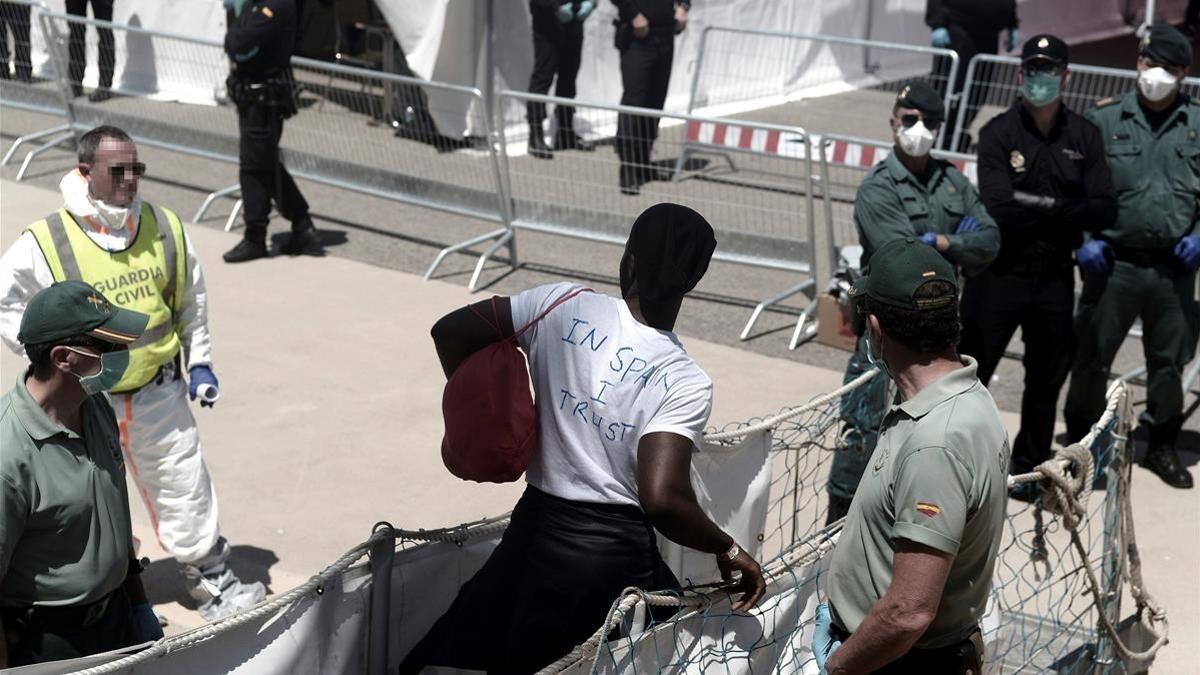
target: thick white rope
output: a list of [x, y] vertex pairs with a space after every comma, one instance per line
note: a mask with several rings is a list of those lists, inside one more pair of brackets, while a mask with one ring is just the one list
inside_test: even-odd
[[880, 371], [876, 368], [872, 368], [855, 379], [830, 393], [818, 397], [800, 406], [793, 408], [749, 426], [722, 432], [705, 435], [702, 439], [708, 443], [715, 443], [743, 438], [760, 431], [771, 429], [788, 420], [825, 405], [851, 391], [878, 375]]
[[311, 593], [321, 594], [326, 583], [342, 574], [369, 553], [376, 543], [386, 539], [463, 544], [465, 541], [489, 535], [502, 530], [507, 526], [508, 519], [506, 515], [446, 528], [431, 530], [400, 530], [389, 528], [377, 529], [368, 540], [352, 548], [332, 564], [303, 584], [254, 607], [178, 635], [161, 639], [146, 649], [114, 661], [75, 672], [71, 675], [108, 675], [194, 645], [243, 625], [274, 614]]
[[[661, 591], [652, 592], [630, 587], [626, 589], [613, 605], [604, 623], [586, 640], [572, 649], [569, 653], [539, 671], [539, 675], [553, 675], [584, 661], [590, 657], [594, 660], [600, 658], [599, 647], [611, 631], [639, 604], [658, 607], [697, 608], [706, 607], [729, 598], [732, 593], [726, 589], [695, 591], [684, 589], [683, 593]], [[844, 522], [843, 518], [797, 544], [762, 571], [767, 583], [795, 568], [818, 561], [833, 549]]]

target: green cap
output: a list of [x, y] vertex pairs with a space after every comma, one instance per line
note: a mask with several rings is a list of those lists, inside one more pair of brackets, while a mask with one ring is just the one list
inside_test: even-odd
[[918, 109], [924, 117], [932, 121], [942, 121], [946, 118], [942, 97], [928, 84], [921, 80], [915, 80], [905, 83], [899, 93], [895, 103], [897, 107]]
[[30, 301], [22, 317], [18, 338], [23, 345], [47, 343], [86, 333], [103, 341], [120, 344], [133, 343], [144, 331], [149, 319], [147, 315], [115, 306], [91, 286], [79, 280], [67, 280], [55, 284], [37, 293]]
[[1190, 41], [1179, 31], [1171, 25], [1164, 23], [1156, 23], [1151, 26], [1142, 39], [1139, 48], [1139, 54], [1147, 56], [1155, 62], [1167, 66], [1188, 68], [1192, 62], [1192, 47]]
[[[958, 289], [955, 269], [944, 257], [933, 248], [912, 237], [889, 241], [873, 253], [863, 275], [854, 283], [849, 292], [850, 298], [859, 298], [864, 295], [872, 299], [901, 309], [920, 310], [941, 308], [953, 303], [957, 299]], [[930, 281], [944, 281], [950, 285], [951, 291], [937, 297], [919, 299], [915, 297], [919, 289]]]

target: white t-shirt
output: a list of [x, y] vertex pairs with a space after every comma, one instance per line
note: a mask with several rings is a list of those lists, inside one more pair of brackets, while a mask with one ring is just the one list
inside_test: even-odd
[[[634, 319], [623, 299], [585, 291], [559, 306], [518, 339], [528, 356], [539, 415], [539, 445], [526, 471], [526, 481], [538, 489], [561, 498], [584, 502], [640, 505], [637, 486], [637, 454], [640, 437], [652, 432], [671, 432], [699, 444], [711, 410], [712, 382], [670, 331], [654, 329]], [[560, 282], [531, 289], [511, 298], [513, 326], [518, 331], [561, 297], [584, 286]]]

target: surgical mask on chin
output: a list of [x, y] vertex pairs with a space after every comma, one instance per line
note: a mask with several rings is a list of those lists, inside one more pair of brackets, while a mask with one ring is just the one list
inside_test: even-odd
[[100, 369], [97, 373], [87, 376], [76, 375], [83, 390], [88, 397], [109, 390], [119, 382], [128, 368], [130, 357], [128, 350], [108, 352], [98, 355], [82, 350], [71, 347], [66, 347], [71, 351], [81, 355], [100, 359]]
[[1140, 72], [1138, 78], [1138, 86], [1139, 90], [1145, 98], [1153, 102], [1158, 102], [1167, 98], [1174, 90], [1179, 81], [1165, 69], [1161, 67], [1153, 67]]
[[924, 125], [923, 121], [919, 121], [912, 126], [907, 128], [901, 127], [898, 134], [898, 142], [901, 149], [908, 155], [914, 157], [921, 157], [927, 155], [932, 148], [935, 140], [935, 135]]
[[1042, 107], [1049, 104], [1058, 98], [1061, 85], [1060, 75], [1045, 73], [1026, 75], [1023, 87], [1023, 98], [1035, 107]]
[[890, 379], [894, 379], [891, 372], [883, 358], [882, 345], [880, 340], [880, 354], [877, 358], [875, 355], [871, 337], [872, 331], [868, 327], [865, 334], [867, 357], [869, 363], [874, 366], [878, 367], [882, 374]]
[[122, 207], [108, 204], [102, 200], [94, 198], [89, 193], [88, 200], [96, 208], [98, 216], [110, 230], [121, 230], [125, 228], [130, 212], [140, 212], [141, 205], [140, 198], [136, 196], [130, 205]]

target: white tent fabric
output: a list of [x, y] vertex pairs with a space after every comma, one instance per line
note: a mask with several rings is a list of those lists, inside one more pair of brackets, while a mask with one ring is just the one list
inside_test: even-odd
[[[771, 467], [769, 456], [772, 440], [769, 429], [747, 436], [735, 448], [706, 445], [702, 451], [693, 454], [691, 468], [692, 482], [699, 504], [714, 522], [737, 542], [754, 558], [760, 560], [771, 482]], [[659, 548], [664, 560], [683, 585], [708, 583], [721, 579], [714, 556], [681, 546], [659, 534]]]

